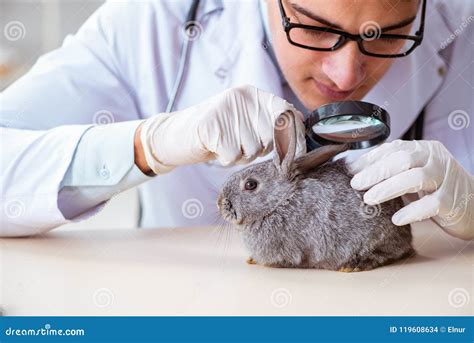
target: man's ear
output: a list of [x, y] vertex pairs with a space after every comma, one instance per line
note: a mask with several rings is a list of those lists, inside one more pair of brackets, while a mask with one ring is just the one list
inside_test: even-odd
[[334, 145], [329, 145], [323, 146], [312, 151], [298, 158], [294, 162], [294, 168], [298, 174], [304, 174], [310, 171], [315, 169], [329, 160], [336, 155], [340, 153], [349, 149], [350, 145], [348, 144], [336, 144]]
[[289, 176], [295, 156], [297, 143], [296, 130], [295, 117], [294, 113], [290, 111], [286, 111], [279, 116], [275, 122], [273, 139], [274, 145], [274, 156], [273, 161], [275, 166], [280, 173], [286, 176]]

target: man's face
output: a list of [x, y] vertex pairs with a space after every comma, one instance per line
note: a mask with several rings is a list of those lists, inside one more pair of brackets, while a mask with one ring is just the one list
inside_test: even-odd
[[[281, 23], [281, 14], [276, 0], [267, 0], [269, 15], [270, 29], [272, 33], [272, 44], [278, 61], [284, 75], [290, 86], [300, 100], [308, 110], [312, 110], [326, 103], [344, 100], [361, 100], [369, 91], [383, 76], [395, 59], [373, 57], [361, 54], [356, 41], [350, 41], [338, 50], [329, 52], [316, 51], [300, 48], [289, 43]], [[374, 22], [381, 28], [400, 23], [416, 15], [418, 4], [418, 0], [283, 0], [283, 5], [290, 22], [339, 29], [354, 34], [359, 34], [361, 29]], [[411, 24], [405, 27], [385, 32], [393, 34], [410, 34]]]

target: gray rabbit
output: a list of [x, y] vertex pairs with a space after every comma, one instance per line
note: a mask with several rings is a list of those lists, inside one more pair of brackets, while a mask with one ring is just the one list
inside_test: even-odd
[[276, 128], [274, 135], [274, 158], [245, 168], [231, 175], [222, 188], [217, 203], [221, 215], [225, 220], [234, 224], [241, 233], [244, 243], [252, 255], [247, 262], [274, 267], [316, 268], [348, 272], [369, 270], [415, 254], [411, 244], [412, 240], [410, 225], [398, 227], [391, 222], [391, 216], [403, 206], [400, 197], [375, 206], [369, 206], [363, 203], [362, 192], [354, 190], [350, 185], [351, 175], [342, 159], [333, 162], [329, 160], [337, 154], [348, 149], [348, 145], [331, 145], [322, 147], [295, 159], [296, 149], [296, 125], [293, 113], [287, 112], [282, 115], [288, 124], [285, 129]]

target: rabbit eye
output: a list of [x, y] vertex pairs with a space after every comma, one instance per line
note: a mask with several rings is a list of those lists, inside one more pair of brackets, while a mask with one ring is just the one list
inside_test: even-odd
[[254, 179], [250, 179], [245, 182], [244, 189], [250, 191], [256, 189], [258, 184], [257, 181], [253, 180]]

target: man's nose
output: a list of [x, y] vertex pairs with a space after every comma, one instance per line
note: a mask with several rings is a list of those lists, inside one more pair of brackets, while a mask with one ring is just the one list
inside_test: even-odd
[[363, 65], [363, 59], [364, 55], [360, 52], [356, 42], [347, 42], [344, 46], [337, 50], [328, 53], [323, 60], [322, 69], [328, 78], [337, 86], [339, 91], [347, 91], [352, 90], [358, 86], [361, 83], [365, 76]]

